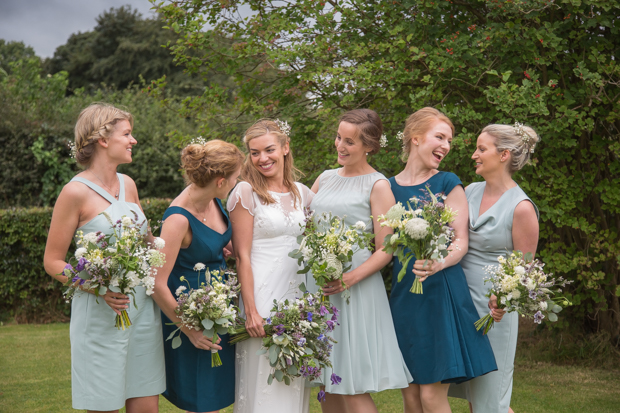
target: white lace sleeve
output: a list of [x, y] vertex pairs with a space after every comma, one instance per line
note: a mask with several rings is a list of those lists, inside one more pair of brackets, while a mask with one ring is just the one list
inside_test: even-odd
[[254, 216], [254, 211], [256, 207], [254, 193], [252, 188], [250, 184], [246, 182], [240, 182], [232, 191], [228, 198], [227, 205], [227, 209], [229, 212], [235, 209], [235, 208], [240, 201], [243, 208], [247, 210], [250, 214], [250, 215]]
[[315, 194], [305, 185], [300, 183], [299, 185], [303, 202], [303, 206], [306, 208], [309, 208], [313, 198]]

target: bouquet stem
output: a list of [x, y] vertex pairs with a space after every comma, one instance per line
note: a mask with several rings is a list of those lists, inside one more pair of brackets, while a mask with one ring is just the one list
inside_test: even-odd
[[[212, 363], [212, 367], [218, 367], [222, 365], [222, 361], [220, 356], [218, 350], [214, 350], [212, 349], [211, 351], [212, 355], [211, 359]], [[212, 343], [214, 343], [215, 344], [218, 338], [218, 337], [217, 333], [215, 333], [212, 339]]]
[[483, 335], [486, 335], [491, 328], [492, 328], [494, 324], [494, 320], [491, 315], [492, 314], [487, 314], [481, 318], [477, 321], [475, 323], [476, 330], [479, 331], [484, 328], [483, 333]]
[[330, 303], [330, 297], [328, 296], [322, 295], [321, 298], [321, 302], [325, 302]]
[[128, 316], [128, 314], [126, 310], [122, 310], [120, 315], [116, 315], [115, 325], [120, 331], [120, 329], [124, 330], [130, 326], [132, 325], [132, 324]]
[[414, 294], [423, 294], [423, 288], [421, 280], [420, 282], [420, 277], [416, 276], [416, 277], [413, 282], [410, 292]]

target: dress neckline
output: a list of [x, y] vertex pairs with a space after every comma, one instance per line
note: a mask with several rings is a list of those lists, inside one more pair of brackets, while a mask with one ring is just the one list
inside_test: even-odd
[[176, 205], [169, 206], [171, 207], [179, 208], [187, 212], [195, 221], [199, 223], [206, 228], [215, 233], [222, 236], [230, 229], [230, 222], [227, 216], [224, 212], [219, 202], [214, 199], [214, 201], [217, 205], [219, 210], [223, 216], [226, 226], [226, 230], [221, 233], [210, 227], [205, 223], [192, 214], [190, 211], [183, 207]]
[[395, 175], [393, 178], [393, 180], [396, 185], [400, 187], [407, 188], [422, 186], [426, 184], [434, 178], [442, 174], [444, 172], [442, 171], [438, 171], [438, 172], [429, 177], [427, 180], [419, 184], [411, 185], [403, 185], [398, 182]]
[[518, 184], [511, 188], [510, 188], [503, 193], [502, 194], [497, 200], [497, 201], [481, 214], [480, 215], [480, 210], [482, 199], [484, 194], [484, 190], [486, 187], [486, 182], [483, 182], [483, 184], [479, 201], [475, 201], [474, 205], [476, 205], [476, 222], [483, 216], [487, 214], [490, 211], [497, 205], [498, 205], [504, 196], [512, 190], [519, 187], [519, 185]]
[[375, 174], [380, 172], [376, 171], [370, 173], [353, 176], [345, 177], [340, 175], [338, 172], [344, 168], [337, 168], [339, 169], [335, 169], [335, 175], [343, 179], [349, 179], [362, 177], [369, 176]]

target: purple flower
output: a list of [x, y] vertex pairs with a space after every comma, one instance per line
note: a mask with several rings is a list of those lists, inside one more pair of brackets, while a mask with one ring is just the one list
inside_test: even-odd
[[331, 377], [331, 381], [332, 385], [336, 385], [340, 384], [342, 379], [334, 373], [332, 373]]
[[333, 312], [334, 316], [338, 316], [339, 312], [339, 310], [334, 306], [331, 307], [331, 308]]
[[329, 332], [333, 331], [335, 326], [334, 327], [334, 322], [330, 320], [328, 320], [327, 322], [326, 320], [327, 330]]
[[302, 339], [301, 337], [297, 343], [297, 345], [301, 347], [305, 346], [306, 342], [306, 339], [302, 337]]
[[292, 364], [292, 359], [290, 357], [286, 357], [286, 364], [289, 366], [293, 365]]
[[320, 390], [317, 396], [317, 400], [320, 402], [321, 402], [325, 401], [326, 397], [325, 392], [324, 390]]
[[327, 339], [325, 335], [323, 334], [321, 334], [316, 338], [321, 341], [326, 341]]
[[314, 299], [312, 295], [309, 295], [307, 299], [307, 301], [309, 305], [313, 305], [314, 303]]
[[324, 315], [329, 314], [329, 312], [325, 306], [323, 305], [322, 304], [319, 310], [319, 314], [322, 316], [326, 316]]
[[85, 266], [88, 262], [84, 257], [81, 257], [78, 262], [75, 269], [78, 273], [79, 272], [83, 271]]
[[313, 313], [312, 312], [308, 312], [307, 315], [307, 320], [310, 322], [312, 322]]
[[275, 327], [276, 334], [279, 336], [283, 334], [285, 330], [285, 329], [284, 325], [280, 324], [279, 325]]
[[72, 268], [71, 264], [67, 263], [65, 267], [64, 266], [64, 270], [71, 270], [69, 271], [74, 272], [73, 267]]
[[541, 312], [542, 311], [538, 311], [534, 316], [534, 322], [541, 325], [542, 321], [545, 317]]
[[269, 317], [265, 320], [267, 325], [271, 325], [272, 323], [271, 317]]
[[532, 299], [536, 299], [537, 297], [537, 292], [535, 290], [531, 290], [529, 293], [529, 297]]

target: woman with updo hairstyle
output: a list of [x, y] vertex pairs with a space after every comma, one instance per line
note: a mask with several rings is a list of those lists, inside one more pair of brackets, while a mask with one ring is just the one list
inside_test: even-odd
[[505, 311], [497, 309], [496, 297], [486, 298], [490, 285], [483, 280], [488, 276], [483, 269], [489, 265], [497, 265], [497, 258], [515, 250], [535, 254], [539, 237], [538, 208], [513, 179], [513, 174], [529, 162], [539, 138], [536, 132], [529, 127], [516, 122], [514, 126], [494, 124], [485, 127], [477, 140], [477, 146], [472, 158], [475, 162], [476, 173], [484, 178], [484, 182], [471, 183], [465, 190], [469, 209], [469, 249], [461, 262], [467, 278], [467, 284], [480, 318], [490, 312], [497, 322], [487, 334], [498, 364], [497, 371], [451, 388], [450, 396], [468, 398], [475, 413], [500, 413], [513, 412], [510, 407], [518, 329], [518, 316], [516, 312], [508, 314], [502, 319]]
[[[179, 287], [198, 289], [201, 283], [207, 282], [206, 272], [227, 268], [223, 251], [230, 241], [232, 229], [230, 221], [221, 203], [236, 184], [243, 161], [243, 154], [235, 145], [219, 140], [205, 141], [201, 138], [186, 147], [181, 152], [181, 164], [187, 186], [173, 201], [164, 214], [161, 236], [165, 241], [166, 264], [156, 274], [154, 298], [162, 311], [163, 336], [167, 337], [180, 325], [182, 342], [179, 348], [172, 348], [172, 341], [165, 341], [166, 391], [162, 394], [176, 407], [191, 412], [214, 412], [234, 403], [235, 359], [235, 349], [228, 344], [228, 335], [222, 335], [215, 343], [200, 331], [182, 326], [175, 310], [177, 303], [175, 294]], [[223, 366], [211, 368], [211, 351], [219, 351]], [[199, 262], [206, 267], [199, 271], [194, 268]]]
[[[404, 276], [399, 283], [398, 276], [403, 266], [396, 256], [393, 260], [392, 285], [390, 304], [399, 346], [413, 378], [408, 386], [402, 390], [405, 412], [450, 412], [447, 392], [451, 383], [460, 383], [496, 370], [496, 365], [488, 338], [476, 330], [474, 324], [479, 317], [469, 292], [465, 275], [459, 262], [468, 250], [467, 216], [467, 202], [461, 181], [455, 174], [438, 170], [440, 163], [449, 154], [455, 129], [450, 119], [436, 108], [425, 107], [408, 116], [403, 133], [403, 160], [407, 161], [404, 170], [389, 180], [396, 201], [405, 206], [414, 197], [422, 201], [431, 201], [430, 191], [457, 214], [451, 225], [454, 230], [454, 238], [448, 249], [449, 254], [442, 262], [414, 257], [409, 262]], [[412, 286], [417, 276], [423, 283], [423, 294], [413, 293]]]
[[[94, 291], [84, 289], [76, 292], [71, 302], [71, 325], [70, 330], [71, 348], [72, 398], [73, 408], [94, 411], [118, 412], [125, 405], [127, 413], [158, 412], [158, 395], [165, 390], [165, 380], [160, 312], [152, 298], [146, 295], [145, 287], [137, 286], [134, 300], [110, 287], [103, 296], [96, 297]], [[63, 283], [68, 279], [63, 273], [67, 252], [74, 236], [80, 231], [85, 234], [100, 231], [106, 234], [112, 233], [111, 225], [102, 212], [106, 212], [113, 221], [136, 214], [139, 222], [145, 222], [141, 231], [151, 239], [134, 181], [127, 176], [116, 172], [118, 165], [132, 162], [132, 147], [138, 143], [132, 136], [133, 118], [130, 113], [105, 103], [94, 103], [81, 111], [75, 126], [75, 155], [77, 162], [86, 169], [76, 175], [61, 191], [54, 208], [44, 258], [46, 272]], [[132, 322], [131, 328], [123, 330], [116, 329], [114, 319], [125, 308]]]
[[304, 209], [309, 206], [313, 195], [306, 186], [296, 181], [298, 172], [294, 166], [290, 144], [288, 124], [277, 120], [262, 119], [253, 124], [245, 133], [244, 140], [248, 153], [241, 174], [242, 180], [230, 195], [227, 205], [231, 218], [233, 229], [232, 239], [241, 289], [240, 309], [246, 321], [246, 328], [251, 338], [236, 345], [237, 362], [236, 369], [236, 395], [234, 413], [270, 413], [274, 412], [303, 413], [308, 411], [310, 388], [306, 389], [302, 378], [293, 379], [289, 385], [275, 380], [269, 386], [268, 377], [272, 370], [267, 357], [255, 355], [262, 345], [262, 339], [265, 335], [263, 319], [269, 316], [274, 300], [294, 299], [301, 295], [298, 287], [304, 280], [304, 276], [297, 273], [300, 269], [295, 259], [288, 256], [289, 252], [298, 248], [297, 237], [302, 234], [301, 226], [305, 219]]
[[[331, 213], [342, 218], [347, 226], [352, 227], [360, 221], [364, 223], [365, 231], [374, 234], [375, 249], [362, 249], [354, 252], [351, 269], [343, 275], [342, 279], [350, 293], [349, 303], [342, 297], [343, 287], [339, 281], [327, 283], [323, 288], [323, 293], [330, 298], [330, 303], [339, 309], [339, 326], [331, 333], [336, 342], [333, 347], [331, 357], [333, 368], [324, 369], [322, 381], [326, 395], [325, 402], [321, 404], [323, 412], [377, 412], [371, 393], [407, 387], [411, 377], [398, 347], [387, 296], [380, 270], [389, 263], [391, 256], [382, 251], [383, 239], [392, 230], [377, 223], [377, 217], [387, 212], [395, 203], [388, 180], [368, 163], [368, 157], [379, 150], [383, 129], [381, 120], [377, 113], [368, 109], [357, 109], [342, 114], [335, 139], [337, 161], [342, 168], [324, 171], [317, 179], [312, 188], [316, 194], [311, 205], [317, 219], [324, 213]], [[319, 289], [310, 273], [306, 279], [310, 290]], [[341, 377], [339, 385], [331, 381], [332, 372]]]

